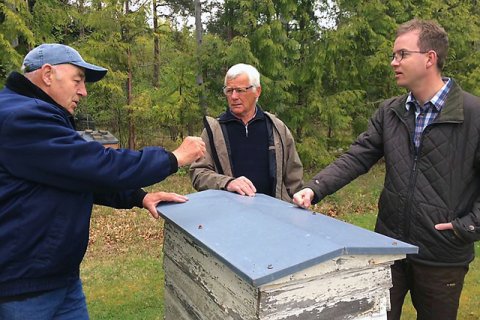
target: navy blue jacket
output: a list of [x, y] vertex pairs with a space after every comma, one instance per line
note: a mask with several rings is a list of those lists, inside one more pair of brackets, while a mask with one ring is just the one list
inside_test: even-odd
[[105, 148], [98, 142], [87, 142], [76, 132], [71, 115], [31, 82], [18, 73], [12, 73], [8, 78], [6, 87], [0, 92], [0, 298], [59, 288], [72, 278], [78, 277], [79, 267], [88, 245], [90, 215], [94, 203], [120, 208], [142, 207], [142, 202], [145, 192], [139, 188], [159, 182], [178, 169], [176, 159], [170, 152], [158, 147], [147, 147], [140, 151]]

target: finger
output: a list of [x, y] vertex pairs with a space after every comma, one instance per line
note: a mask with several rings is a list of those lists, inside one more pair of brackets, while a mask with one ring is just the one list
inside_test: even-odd
[[293, 197], [293, 201], [296, 205], [301, 206], [303, 203], [302, 197], [303, 198], [300, 192], [296, 192], [298, 193], [295, 193]]
[[159, 219], [159, 215], [158, 213], [155, 205], [148, 205], [146, 209], [150, 212], [151, 216], [156, 219]]
[[293, 203], [297, 205], [298, 206], [300, 206], [300, 202], [297, 197], [298, 196], [294, 196], [293, 199]]
[[235, 181], [235, 182], [233, 186], [235, 192], [243, 196], [247, 195], [248, 191], [248, 187], [243, 181], [239, 180]]
[[299, 199], [298, 198], [294, 200], [294, 203], [298, 206], [302, 208], [306, 208], [303, 198]]
[[453, 229], [453, 227], [452, 223], [440, 223], [442, 224], [437, 224], [435, 225], [435, 229], [440, 231]]
[[186, 196], [174, 193], [169, 193], [165, 200], [164, 201], [178, 202], [182, 203], [188, 201], [188, 197], [186, 197]]
[[293, 199], [294, 203], [300, 207], [304, 208], [308, 208], [311, 204], [309, 197], [306, 194], [306, 192], [300, 192], [296, 194], [295, 194]]
[[257, 190], [256, 189], [253, 183], [247, 178], [245, 178], [245, 183], [246, 183], [248, 188], [251, 194], [252, 193], [256, 193]]
[[250, 196], [255, 196], [256, 190], [253, 186], [253, 188], [252, 190], [252, 186], [248, 185], [245, 185], [243, 191], [244, 189], [244, 191], [246, 195], [252, 197]]
[[200, 141], [198, 150], [198, 154], [199, 158], [202, 157], [204, 157], [206, 150], [205, 143], [202, 141]]
[[311, 205], [311, 201], [309, 197], [307, 196], [305, 197], [304, 198], [304, 202], [303, 200], [304, 208], [308, 209], [306, 208], [309, 208]]
[[234, 191], [240, 194], [241, 195], [245, 196], [246, 194], [243, 190], [242, 186], [240, 185], [236, 185], [234, 189]]
[[242, 195], [253, 196], [255, 195], [256, 189], [253, 185], [253, 184], [248, 178], [244, 177], [240, 177], [238, 181], [238, 186], [242, 193]]

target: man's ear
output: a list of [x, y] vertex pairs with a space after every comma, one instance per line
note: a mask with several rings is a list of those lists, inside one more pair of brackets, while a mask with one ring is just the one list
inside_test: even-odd
[[432, 50], [431, 49], [428, 53], [427, 67], [436, 67], [437, 65], [437, 63], [438, 57], [436, 52]]
[[260, 97], [260, 96], [262, 89], [261, 85], [257, 87], [256, 90], [257, 94], [257, 98]]
[[54, 70], [51, 64], [44, 64], [41, 68], [41, 78], [43, 82], [47, 87], [51, 85], [52, 83], [53, 76]]

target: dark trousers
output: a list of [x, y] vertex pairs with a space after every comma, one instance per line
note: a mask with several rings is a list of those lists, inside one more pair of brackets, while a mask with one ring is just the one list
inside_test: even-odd
[[391, 311], [387, 313], [388, 320], [400, 320], [404, 299], [408, 291], [410, 291], [412, 302], [417, 312], [417, 320], [455, 320], [457, 316], [458, 307], [465, 276], [468, 271], [468, 267], [436, 267], [423, 265], [409, 261], [405, 259], [395, 261], [391, 268], [393, 286], [390, 290]]

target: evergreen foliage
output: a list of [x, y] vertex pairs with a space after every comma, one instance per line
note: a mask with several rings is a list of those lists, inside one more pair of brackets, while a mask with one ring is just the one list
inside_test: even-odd
[[[124, 147], [138, 148], [201, 133], [204, 112], [215, 117], [227, 107], [222, 92], [225, 71], [232, 65], [241, 62], [252, 64], [260, 70], [263, 90], [259, 103], [266, 110], [276, 113], [292, 129], [304, 165], [318, 167], [327, 164], [365, 128], [369, 118], [382, 99], [402, 93], [402, 89], [396, 86], [390, 64], [390, 56], [397, 25], [414, 17], [438, 20], [449, 33], [451, 47], [444, 74], [456, 78], [465, 89], [480, 96], [480, 9], [476, 0], [429, 1], [395, 0], [201, 0], [203, 35], [200, 42], [196, 41], [193, 20], [195, 16], [194, 1], [173, 0], [5, 0], [0, 3], [0, 84], [3, 84], [8, 73], [21, 67], [22, 58], [31, 48], [44, 42], [57, 42], [72, 45], [88, 60], [108, 68], [109, 72], [105, 79], [89, 87], [89, 96], [81, 103], [78, 112], [93, 117], [98, 127], [110, 130], [118, 137]], [[203, 79], [201, 83], [195, 82], [200, 73]]]

